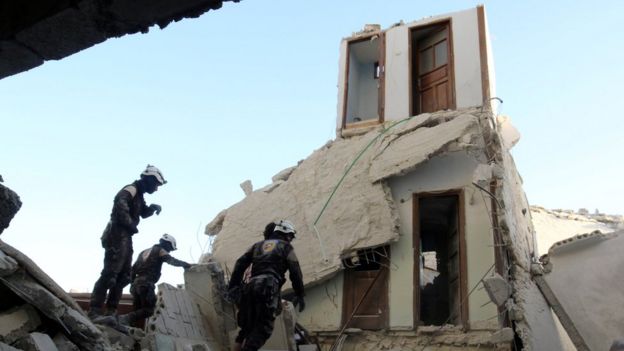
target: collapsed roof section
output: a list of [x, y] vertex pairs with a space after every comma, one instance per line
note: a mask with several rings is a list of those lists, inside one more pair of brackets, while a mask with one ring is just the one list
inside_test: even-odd
[[43, 0], [29, 1], [11, 0], [0, 3], [0, 79], [38, 66], [49, 60], [58, 60], [111, 38], [139, 32], [146, 33], [150, 27], [156, 24], [162, 29], [172, 22], [187, 18], [195, 18], [210, 10], [220, 9], [224, 1], [238, 2], [238, 0], [82, 0], [75, 1], [65, 0]]
[[305, 284], [315, 284], [330, 277], [342, 268], [341, 259], [360, 249], [381, 246], [399, 239], [398, 218], [390, 191], [384, 180], [407, 173], [437, 155], [460, 150], [480, 150], [485, 147], [479, 124], [480, 109], [468, 110], [422, 114], [399, 121], [389, 122], [370, 132], [347, 139], [339, 139], [329, 142], [300, 163], [289, 176], [274, 177], [274, 183], [249, 194], [245, 199], [219, 214], [206, 228], [206, 234], [218, 235], [213, 246], [216, 261], [225, 262], [228, 267], [233, 267], [236, 258], [255, 242], [262, 239], [262, 230], [269, 221], [287, 217], [296, 224], [298, 235], [294, 245], [302, 267]]

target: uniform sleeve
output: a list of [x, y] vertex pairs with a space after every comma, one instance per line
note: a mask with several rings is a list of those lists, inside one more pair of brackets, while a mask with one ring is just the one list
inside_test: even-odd
[[237, 260], [229, 282], [228, 289], [241, 285], [244, 273], [247, 268], [252, 263], [253, 257], [253, 250], [255, 246], [254, 245], [249, 249]]
[[301, 269], [293, 247], [289, 246], [291, 251], [288, 253], [287, 260], [289, 272], [289, 276], [294, 290], [297, 296], [305, 296], [304, 289], [303, 279]]
[[137, 229], [138, 221], [136, 224], [130, 215], [130, 209], [133, 196], [129, 191], [124, 188], [115, 196], [112, 214], [112, 219], [114, 223], [123, 227], [129, 230], [133, 234], [139, 231]]
[[140, 214], [141, 218], [147, 218], [153, 215], [155, 211], [156, 210], [151, 207], [147, 206], [147, 205], [144, 199], [143, 200], [142, 202]]
[[170, 255], [166, 250], [162, 249], [161, 250], [159, 254], [159, 255], [162, 261], [167, 263], [170, 265], [178, 267], [182, 267], [187, 268], [191, 266], [189, 263], [185, 262], [186, 261], [179, 260]]

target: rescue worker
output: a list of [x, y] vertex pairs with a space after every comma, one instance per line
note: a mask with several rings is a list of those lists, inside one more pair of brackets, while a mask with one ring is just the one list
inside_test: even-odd
[[[167, 184], [160, 170], [149, 164], [141, 174], [139, 179], [121, 189], [115, 196], [110, 219], [101, 237], [101, 245], [105, 249], [104, 262], [104, 267], [99, 278], [94, 285], [90, 302], [89, 317], [94, 319], [105, 314], [115, 314], [124, 287], [131, 283], [130, 276], [133, 250], [132, 243], [132, 236], [138, 232], [138, 225], [141, 218], [151, 217], [155, 212], [158, 216], [162, 209], [160, 205], [154, 204], [147, 206], [144, 197], [145, 193], [152, 194], [162, 185]], [[106, 313], [103, 308], [105, 303]]]
[[[280, 294], [281, 288], [285, 282], [285, 271], [289, 270], [289, 275], [295, 294], [293, 304], [299, 307], [300, 312], [305, 309], [304, 294], [304, 288], [300, 266], [291, 243], [295, 236], [296, 232], [292, 223], [286, 220], [281, 220], [272, 224], [267, 225], [265, 229], [265, 239], [254, 244], [237, 260], [228, 287], [228, 295], [238, 301], [237, 295], [241, 295], [238, 304], [239, 309], [237, 320], [240, 331], [235, 340], [235, 350], [250, 351], [255, 351], [262, 347], [273, 331], [274, 320], [281, 310], [281, 299]], [[244, 273], [251, 264], [251, 274], [247, 283], [243, 284]], [[267, 231], [273, 226], [272, 232]]]
[[177, 249], [176, 240], [172, 235], [164, 234], [159, 241], [159, 243], [141, 252], [132, 267], [131, 275], [132, 281], [130, 291], [133, 297], [134, 311], [127, 314], [119, 316], [119, 324], [134, 326], [137, 321], [147, 318], [153, 314], [156, 303], [155, 286], [161, 275], [162, 264], [165, 262], [173, 266], [182, 267], [186, 270], [193, 265], [173, 257], [169, 253]]

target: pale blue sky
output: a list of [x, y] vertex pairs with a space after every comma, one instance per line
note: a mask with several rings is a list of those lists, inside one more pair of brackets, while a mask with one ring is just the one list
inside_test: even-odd
[[[0, 80], [0, 148], [0, 172], [7, 185], [19, 193], [25, 205], [1, 238], [25, 252], [45, 269], [64, 289], [90, 290], [101, 269], [103, 253], [98, 240], [110, 213], [113, 196], [121, 187], [135, 180], [148, 162], [160, 167], [169, 183], [147, 199], [163, 206], [162, 215], [144, 220], [134, 240], [136, 252], [152, 245], [164, 231], [177, 237], [179, 249], [173, 255], [186, 260], [196, 260], [206, 240], [202, 229], [218, 212], [243, 198], [239, 184], [249, 178], [256, 189], [269, 183], [272, 175], [306, 157], [335, 135], [339, 41], [369, 23], [379, 23], [384, 28], [401, 20], [409, 21], [477, 6], [474, 1], [352, 1], [244, 0], [237, 4], [227, 2], [221, 10], [169, 25], [164, 31], [154, 27], [149, 32], [110, 40], [62, 60], [48, 63], [27, 72]], [[494, 55], [498, 96], [505, 100], [500, 112], [509, 115], [523, 137], [513, 151], [530, 203], [551, 208], [597, 208], [606, 213], [624, 213], [621, 157], [623, 124], [619, 104], [624, 78], [621, 16], [624, 12], [624, 2], [517, 1], [485, 1]], [[182, 283], [181, 270], [165, 267], [162, 281]]]

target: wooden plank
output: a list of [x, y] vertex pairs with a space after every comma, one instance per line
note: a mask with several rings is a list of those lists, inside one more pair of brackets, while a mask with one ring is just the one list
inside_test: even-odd
[[534, 279], [546, 300], [558, 317], [562, 325], [568, 334], [571, 340], [577, 349], [577, 351], [589, 351], [590, 349], [574, 324], [572, 320], [560, 303], [546, 281], [542, 276], [534, 276]]

